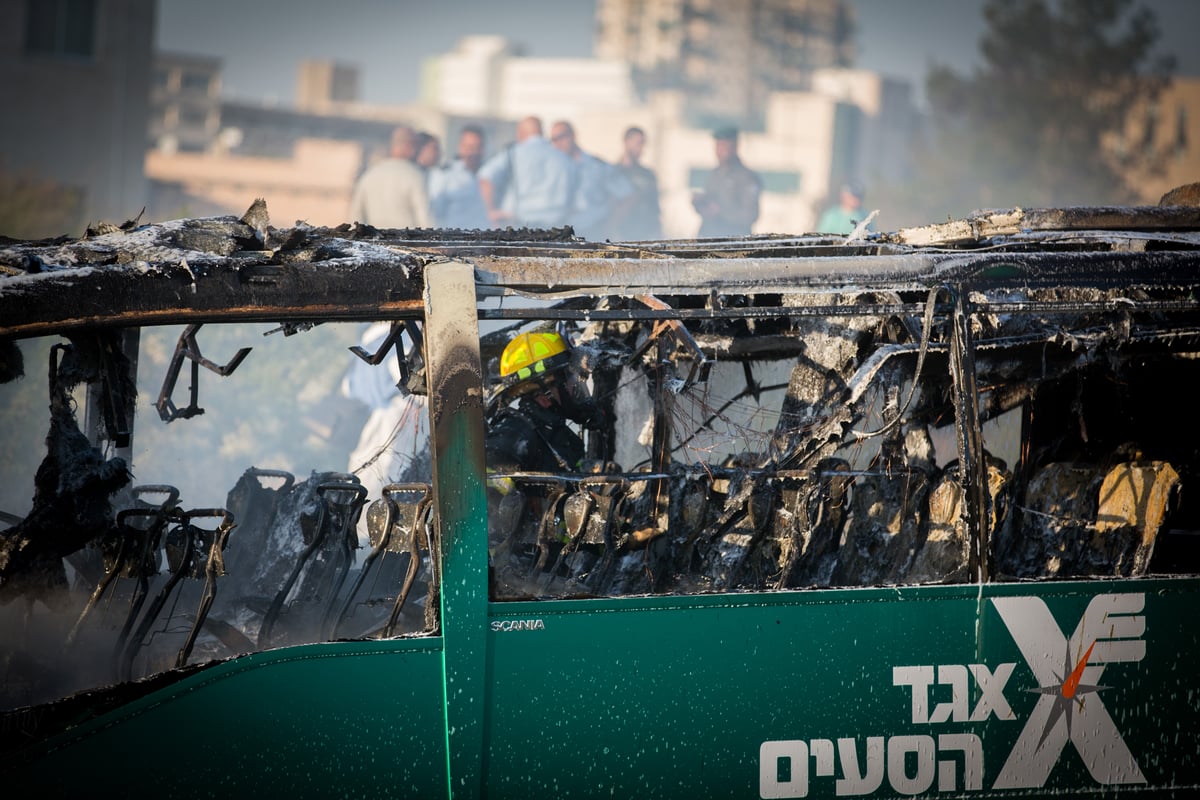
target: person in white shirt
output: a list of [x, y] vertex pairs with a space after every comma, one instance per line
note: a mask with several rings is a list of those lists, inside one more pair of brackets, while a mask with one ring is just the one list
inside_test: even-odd
[[358, 180], [353, 190], [349, 214], [351, 221], [364, 223], [379, 228], [427, 228], [432, 226], [424, 172], [412, 161], [416, 153], [416, 134], [410, 127], [402, 126], [394, 129], [391, 140], [389, 157], [381, 160], [367, 169]]

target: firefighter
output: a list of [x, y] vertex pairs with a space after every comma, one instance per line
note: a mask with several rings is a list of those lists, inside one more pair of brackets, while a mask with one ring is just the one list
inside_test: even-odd
[[567, 419], [590, 426], [595, 424], [596, 410], [580, 389], [580, 382], [572, 379], [570, 372], [571, 357], [569, 345], [562, 335], [553, 331], [520, 333], [505, 347], [500, 360], [500, 384], [493, 400], [494, 411], [491, 417], [486, 445], [488, 468], [543, 472], [576, 472], [585, 454], [584, 442], [579, 434], [566, 424]]
[[488, 483], [490, 552], [493, 557], [493, 589], [504, 595], [525, 593], [513, 576], [527, 574], [529, 567], [523, 559], [531, 556], [530, 548], [536, 545], [544, 560], [547, 538], [561, 542], [561, 532], [544, 530], [546, 512], [568, 487], [552, 478], [511, 478], [504, 472], [578, 473], [586, 452], [583, 438], [567, 424], [568, 419], [590, 428], [599, 427], [600, 415], [573, 369], [570, 344], [561, 334], [551, 331], [519, 333], [505, 348], [500, 359], [500, 383], [492, 398], [485, 447], [490, 478]]

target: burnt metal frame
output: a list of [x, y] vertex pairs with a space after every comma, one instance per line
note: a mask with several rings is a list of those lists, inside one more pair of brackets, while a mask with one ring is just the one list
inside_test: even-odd
[[[1163, 312], [1194, 309], [1195, 305], [1185, 301], [1131, 301], [1118, 304], [1095, 301], [975, 303], [968, 299], [972, 287], [967, 282], [930, 289], [926, 303], [912, 303], [827, 306], [677, 309], [650, 295], [636, 297], [647, 308], [602, 309], [550, 308], [479, 309], [479, 319], [545, 319], [646, 321], [655, 323], [654, 330], [633, 355], [635, 359], [657, 342], [660, 363], [671, 359], [660, 334], [670, 328], [680, 344], [690, 345], [703, 358], [701, 349], [682, 324], [682, 320], [875, 315], [923, 316], [918, 364], [924, 361], [935, 317], [940, 318], [949, 329], [948, 363], [952, 388], [961, 491], [965, 500], [962, 506], [968, 541], [968, 571], [974, 581], [989, 582], [993, 571], [989, 524], [991, 499], [987, 489], [986, 460], [981, 436], [980, 404], [976, 375], [975, 354], [977, 348], [995, 346], [993, 342], [976, 344], [971, 333], [971, 318], [981, 313], [1111, 312], [1114, 308]], [[664, 385], [656, 385], [655, 432], [665, 427], [660, 423], [671, 415], [659, 400], [669, 393]], [[665, 475], [665, 437], [655, 436], [653, 471]], [[738, 514], [727, 514], [717, 524], [721, 529], [735, 522]], [[778, 471], [764, 470], [762, 474], [777, 475]]]
[[[116, 517], [116, 534], [119, 538], [118, 547], [111, 568], [106, 570], [67, 636], [66, 645], [70, 647], [84, 623], [115, 579], [121, 576], [131, 558], [139, 568], [135, 576], [136, 584], [124, 625], [118, 638], [117, 648], [120, 649], [141, 608], [148, 590], [148, 575], [145, 566], [151, 552], [156, 554], [161, 546], [161, 537], [175, 510], [180, 493], [176, 487], [168, 485], [141, 485], [130, 490], [139, 505], [119, 511]], [[165, 494], [166, 498], [159, 504], [152, 504], [140, 499], [142, 494]], [[148, 517], [150, 521], [146, 527], [136, 527], [128, 524], [128, 520], [137, 517]], [[131, 554], [131, 549], [137, 549], [136, 554]]]
[[[204, 357], [195, 338], [203, 323], [188, 325], [179, 338], [156, 402], [156, 407], [160, 416], [164, 422], [170, 422], [176, 419], [193, 417], [204, 413], [204, 409], [198, 406], [198, 389], [199, 367], [202, 366], [223, 377], [231, 375], [251, 351], [251, 347], [240, 348], [228, 363], [222, 366]], [[191, 360], [191, 381], [189, 391], [189, 404], [180, 410], [171, 399], [184, 359]]]
[[[423, 352], [424, 344], [419, 324], [414, 320], [393, 320], [387, 336], [374, 353], [370, 353], [359, 345], [350, 346], [349, 350], [356, 356], [369, 365], [376, 366], [382, 362], [390, 350], [394, 349], [399, 373], [399, 379], [396, 385], [398, 389], [405, 390], [410, 380], [410, 373], [408, 358], [420, 358]], [[412, 347], [409, 353], [405, 353], [401, 336], [407, 330], [412, 341]]]
[[[387, 622], [379, 634], [382, 639], [393, 635], [400, 614], [406, 602], [421, 566], [420, 545], [424, 538], [428, 550], [428, 535], [425, 529], [430, 522], [429, 511], [432, 504], [432, 486], [424, 483], [400, 483], [383, 486], [381, 500], [383, 504], [384, 514], [383, 531], [379, 541], [367, 556], [359, 573], [345, 597], [336, 616], [326, 634], [328, 638], [336, 638], [339, 626], [343, 623], [357, 595], [377, 561], [388, 551], [400, 553], [407, 552], [410, 556], [410, 561], [403, 585], [395, 600]], [[415, 505], [411, 530], [407, 541], [398, 542], [400, 525], [397, 503], [392, 496], [406, 492], [422, 492], [422, 498]]]
[[343, 480], [324, 481], [316, 487], [316, 491], [320, 501], [314, 526], [313, 539], [300, 553], [293, 568], [284, 584], [276, 593], [262, 621], [257, 638], [256, 646], [262, 650], [271, 646], [275, 625], [283, 609], [286, 599], [312, 556], [324, 543], [329, 533], [325, 521], [329, 513], [328, 508], [335, 502], [327, 497], [326, 492], [351, 492], [354, 496], [347, 511], [342, 517], [335, 544], [342, 559], [334, 578], [326, 614], [333, 607], [347, 574], [353, 555], [348, 539], [357, 521], [367, 490], [351, 475], [345, 475]]
[[126, 642], [119, 640], [117, 653], [119, 678], [126, 681], [131, 679], [133, 662], [139, 650], [147, 644], [147, 636], [170, 596], [189, 571], [194, 569], [193, 519], [204, 517], [219, 517], [221, 521], [215, 529], [203, 532], [212, 535], [212, 542], [205, 560], [205, 585], [188, 635], [176, 658], [174, 667], [179, 668], [185, 665], [216, 594], [216, 579], [222, 570], [221, 554], [234, 523], [233, 515], [224, 508], [200, 508], [170, 514], [184, 536], [184, 549], [180, 562], [142, 617], [132, 638]]

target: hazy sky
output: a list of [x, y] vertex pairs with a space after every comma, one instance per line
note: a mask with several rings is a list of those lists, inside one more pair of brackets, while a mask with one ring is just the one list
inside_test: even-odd
[[[525, 45], [528, 55], [547, 57], [585, 57], [592, 54], [595, 0], [271, 0], [159, 0], [158, 49], [216, 56], [222, 58], [225, 95], [289, 103], [293, 96], [297, 64], [305, 58], [328, 58], [360, 66], [362, 100], [374, 103], [406, 103], [418, 99], [420, 65], [424, 58], [446, 52], [464, 35], [479, 33], [501, 34]], [[859, 19], [859, 66], [911, 81], [918, 93], [929, 65], [938, 61], [966, 71], [974, 64], [983, 23], [980, 11], [984, 0], [853, 0]], [[1194, 42], [1200, 27], [1200, 0], [1143, 0], [1160, 17], [1160, 50], [1176, 54], [1180, 74], [1200, 75], [1200, 49]]]

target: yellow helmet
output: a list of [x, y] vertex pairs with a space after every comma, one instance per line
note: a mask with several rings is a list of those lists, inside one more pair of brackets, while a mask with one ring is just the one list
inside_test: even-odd
[[502, 353], [500, 361], [500, 374], [503, 388], [507, 389], [519, 383], [546, 376], [568, 364], [569, 360], [568, 345], [560, 334], [552, 332], [521, 333], [509, 342]]

